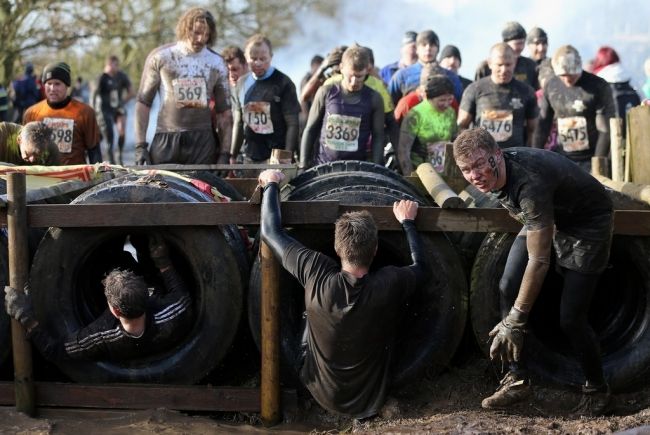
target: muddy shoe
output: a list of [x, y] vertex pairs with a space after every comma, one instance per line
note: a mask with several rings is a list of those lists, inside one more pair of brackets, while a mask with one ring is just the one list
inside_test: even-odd
[[484, 399], [481, 404], [484, 409], [503, 409], [508, 407], [529, 397], [532, 392], [528, 381], [520, 378], [511, 372], [509, 372], [501, 381], [498, 390], [492, 395]]
[[587, 385], [583, 385], [582, 390], [583, 394], [581, 399], [577, 405], [571, 410], [571, 415], [576, 416], [598, 416], [606, 414], [609, 409], [611, 398], [610, 390], [608, 385], [597, 387]]

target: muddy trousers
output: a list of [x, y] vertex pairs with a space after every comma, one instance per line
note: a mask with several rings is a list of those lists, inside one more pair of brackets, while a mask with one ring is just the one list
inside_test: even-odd
[[[560, 267], [560, 273], [564, 276], [564, 282], [560, 304], [560, 327], [569, 339], [583, 370], [586, 379], [590, 384], [599, 386], [605, 384], [599, 343], [595, 333], [588, 322], [589, 307], [599, 279], [599, 274], [586, 274]], [[499, 285], [501, 296], [501, 313], [503, 317], [507, 315], [517, 296], [527, 263], [528, 257], [525, 236], [517, 236], [510, 250], [503, 275]], [[509, 370], [524, 378], [527, 378], [524, 355], [522, 362], [510, 364]]]

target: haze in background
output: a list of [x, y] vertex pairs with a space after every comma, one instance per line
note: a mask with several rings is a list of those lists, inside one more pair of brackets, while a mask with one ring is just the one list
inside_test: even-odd
[[373, 49], [377, 66], [381, 67], [398, 59], [400, 43], [403, 33], [408, 30], [432, 29], [439, 35], [441, 46], [452, 44], [459, 47], [462, 57], [461, 75], [473, 79], [476, 67], [487, 55], [491, 45], [501, 41], [501, 29], [506, 21], [519, 21], [527, 30], [535, 26], [543, 28], [549, 35], [549, 58], [560, 45], [571, 44], [578, 49], [584, 62], [593, 58], [600, 45], [609, 45], [617, 51], [624, 66], [632, 78], [631, 84], [639, 90], [645, 79], [642, 62], [650, 56], [650, 0], [621, 1], [609, 0], [592, 1], [586, 0], [536, 0], [525, 2], [518, 0], [483, 1], [477, 0], [394, 0], [388, 3], [369, 0], [348, 1], [342, 0], [336, 18], [324, 17], [314, 13], [303, 13], [298, 16], [300, 25], [289, 45], [276, 50], [273, 64], [292, 78], [297, 85], [309, 67], [309, 61], [314, 54], [326, 55], [333, 46], [357, 42]]

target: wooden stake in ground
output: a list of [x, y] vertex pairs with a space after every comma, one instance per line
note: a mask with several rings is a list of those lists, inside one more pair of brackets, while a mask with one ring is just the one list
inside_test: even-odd
[[436, 171], [431, 163], [421, 163], [418, 167], [416, 172], [422, 183], [429, 194], [441, 208], [465, 208], [466, 206], [465, 202], [449, 187], [445, 181]]
[[625, 171], [625, 162], [623, 154], [624, 152], [625, 146], [622, 129], [622, 118], [610, 118], [610, 131], [611, 153], [611, 172], [613, 181], [624, 181]]
[[[10, 173], [7, 177], [7, 212], [9, 267], [9, 285], [21, 292], [28, 278], [28, 248], [27, 225], [26, 192], [26, 178], [24, 173]], [[35, 416], [35, 394], [32, 373], [32, 362], [31, 347], [23, 327], [17, 320], [12, 319], [11, 323], [15, 386], [16, 409], [30, 416]]]
[[279, 362], [280, 354], [279, 350], [280, 342], [280, 311], [279, 307], [280, 299], [279, 287], [280, 271], [280, 265], [267, 243], [262, 242], [260, 247], [261, 257], [261, 275], [262, 279], [261, 294], [261, 354], [262, 358], [261, 369], [261, 418], [264, 425], [268, 427], [277, 424], [281, 419], [280, 396], [280, 369]]

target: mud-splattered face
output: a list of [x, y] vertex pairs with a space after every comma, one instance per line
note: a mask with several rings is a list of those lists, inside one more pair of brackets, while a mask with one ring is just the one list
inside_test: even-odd
[[429, 100], [433, 108], [440, 112], [444, 112], [447, 108], [451, 106], [453, 99], [453, 94], [443, 94], [430, 99]]
[[264, 75], [271, 65], [272, 56], [269, 47], [265, 44], [261, 44], [257, 45], [252, 45], [246, 49], [246, 57], [249, 68], [255, 76], [260, 77]]
[[341, 72], [343, 77], [342, 82], [343, 87], [349, 92], [356, 92], [361, 90], [364, 84], [364, 82], [367, 76], [367, 69], [359, 70], [355, 70], [350, 62], [343, 62], [341, 65]]
[[63, 101], [67, 96], [67, 92], [68, 88], [63, 82], [57, 79], [51, 79], [46, 81], [44, 85], [45, 93], [47, 101], [53, 103], [57, 103]]
[[196, 20], [193, 25], [192, 31], [190, 33], [187, 42], [188, 47], [194, 52], [199, 52], [205, 47], [210, 36], [210, 32], [209, 28], [207, 24], [204, 20]]
[[507, 84], [512, 80], [516, 63], [515, 62], [515, 58], [512, 54], [506, 53], [500, 53], [496, 52], [491, 55], [488, 62], [489, 67], [491, 70], [491, 77], [493, 82], [497, 84]]
[[566, 87], [573, 87], [581, 77], [581, 74], [563, 74], [561, 75], [557, 75]]
[[498, 189], [499, 173], [499, 167], [502, 157], [500, 150], [495, 153], [490, 153], [485, 150], [480, 149], [475, 151], [468, 157], [456, 159], [456, 162], [463, 175], [466, 180], [482, 192], [486, 193]]

